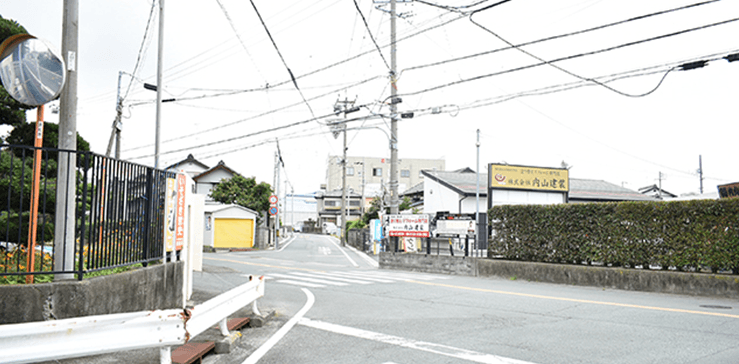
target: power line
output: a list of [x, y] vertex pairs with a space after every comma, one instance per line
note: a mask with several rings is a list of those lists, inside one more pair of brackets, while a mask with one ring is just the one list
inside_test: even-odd
[[302, 92], [298, 86], [297, 82], [291, 70], [287, 64], [271, 34], [269, 30], [261, 16], [253, 0], [249, 0], [256, 13], [263, 27], [276, 51], [289, 74], [292, 81], [296, 89], [299, 93], [304, 102], [308, 108], [311, 114], [315, 119], [315, 115], [310, 105], [306, 99]]
[[353, 0], [356, 9], [358, 13], [361, 17], [366, 29], [369, 36], [376, 48], [378, 53], [382, 59], [386, 67], [386, 68], [390, 69], [390, 67], [382, 52], [373, 36], [366, 19], [359, 6], [356, 0]]
[[514, 45], [510, 44], [506, 47], [491, 50], [437, 62], [406, 68], [401, 71], [401, 75], [405, 72], [425, 68], [442, 65], [458, 61], [466, 60], [503, 51], [537, 44], [549, 41], [556, 40], [568, 37], [587, 33], [612, 27], [623, 24], [656, 16], [705, 5], [717, 2], [722, 0], [710, 0], [684, 6], [656, 12], [630, 18], [589, 28], [576, 31], [543, 38]]
[[244, 50], [260, 76], [264, 79], [264, 77], [260, 70], [254, 61], [252, 57], [234, 24], [231, 18], [226, 9], [220, 0], [216, 0], [223, 13], [232, 29], [238, 40]]
[[[154, 13], [156, 8], [156, 1], [152, 1], [152, 6], [150, 10], [149, 18], [144, 32], [144, 36], [142, 40], [135, 65], [132, 73], [132, 77], [137, 78], [140, 65], [144, 52], [144, 48], [147, 43], [147, 39], [149, 34], [149, 30], [154, 18]], [[126, 99], [130, 91], [133, 82], [130, 82], [123, 97], [120, 99], [122, 100]]]
[[559, 62], [566, 61], [611, 51], [636, 45], [667, 38], [713, 27], [727, 24], [738, 21], [739, 17], [723, 21], [683, 30], [635, 41], [625, 43], [618, 45], [587, 52], [572, 55], [532, 64], [509, 69], [502, 71], [481, 75], [434, 86], [413, 92], [405, 93], [397, 96], [410, 96], [422, 94], [457, 85], [469, 82], [502, 75], [534, 68]]

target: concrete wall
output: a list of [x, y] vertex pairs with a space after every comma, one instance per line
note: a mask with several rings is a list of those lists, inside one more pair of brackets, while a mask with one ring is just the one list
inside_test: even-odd
[[625, 290], [739, 299], [739, 276], [735, 275], [679, 272], [569, 265], [508, 261], [483, 258], [472, 258], [384, 252], [379, 257], [380, 268], [433, 273], [488, 277], [512, 278], [538, 282], [608, 288]]
[[181, 308], [183, 300], [183, 273], [184, 261], [175, 263], [161, 264], [118, 274], [87, 279], [80, 281], [69, 281], [29, 285], [20, 285], [0, 286], [0, 324], [6, 324], [61, 319], [85, 316], [159, 309]]

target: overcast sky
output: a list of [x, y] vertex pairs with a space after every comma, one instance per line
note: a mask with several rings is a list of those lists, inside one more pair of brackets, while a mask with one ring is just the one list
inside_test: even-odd
[[[698, 161], [702, 154], [705, 192], [715, 192], [716, 185], [739, 181], [739, 162], [736, 157], [739, 62], [729, 63], [721, 57], [739, 52], [739, 0], [706, 1], [664, 0], [514, 0], [483, 10], [497, 1], [457, 1], [430, 0], [398, 4], [397, 42], [399, 112], [414, 112], [414, 118], [399, 121], [399, 158], [445, 159], [448, 170], [476, 166], [475, 131], [481, 130], [480, 164], [483, 171], [488, 162], [559, 168], [563, 161], [571, 166], [570, 177], [604, 180], [634, 189], [657, 183], [660, 171], [663, 175], [662, 188], [677, 194], [699, 192]], [[164, 97], [178, 100], [163, 104], [161, 165], [167, 166], [191, 155], [211, 167], [222, 161], [241, 174], [272, 183], [277, 139], [285, 166], [281, 181], [289, 180], [296, 193], [314, 192], [325, 181], [328, 156], [341, 154], [341, 138], [335, 139], [328, 127], [336, 100], [355, 100], [361, 111], [348, 115], [361, 120], [350, 122], [348, 135], [350, 156], [388, 157], [389, 110], [390, 16], [370, 0], [354, 0], [277, 1], [253, 0], [278, 49], [272, 43], [251, 2], [240, 0], [167, 0], [164, 25]], [[143, 89], [143, 82], [156, 84], [158, 5], [147, 0], [79, 1], [78, 130], [96, 152], [104, 155], [115, 116], [116, 94], [124, 96], [122, 159], [153, 166], [156, 93]], [[62, 0], [4, 0], [0, 15], [20, 22], [29, 32], [61, 48]], [[679, 65], [698, 60], [711, 60], [705, 67], [684, 72]], [[46, 112], [48, 122], [58, 122], [58, 115]], [[297, 89], [291, 80], [288, 68], [296, 78]]]

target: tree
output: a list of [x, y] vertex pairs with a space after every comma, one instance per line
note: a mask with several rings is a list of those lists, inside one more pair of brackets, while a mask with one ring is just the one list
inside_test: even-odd
[[[0, 85], [0, 124], [12, 125], [15, 126], [23, 124], [26, 120], [25, 113], [26, 111], [35, 107], [22, 104], [11, 97], [2, 85]], [[5, 19], [0, 16], [0, 43], [10, 36], [18, 34], [24, 34], [28, 32], [19, 24], [15, 20]]]
[[270, 208], [269, 198], [273, 191], [271, 186], [264, 182], [257, 184], [255, 177], [246, 178], [238, 174], [229, 179], [225, 179], [215, 186], [210, 195], [215, 201], [227, 204], [236, 204], [253, 210], [259, 212], [258, 217], [258, 223], [261, 224], [262, 218], [261, 213], [266, 211]]

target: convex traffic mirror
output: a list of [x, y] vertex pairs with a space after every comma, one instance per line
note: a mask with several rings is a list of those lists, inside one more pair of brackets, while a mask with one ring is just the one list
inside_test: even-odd
[[19, 34], [7, 38], [0, 46], [0, 76], [3, 85], [9, 94], [16, 100], [24, 104], [32, 106], [39, 106], [57, 98], [63, 88], [66, 77], [64, 62], [59, 53], [47, 42], [27, 34]]

